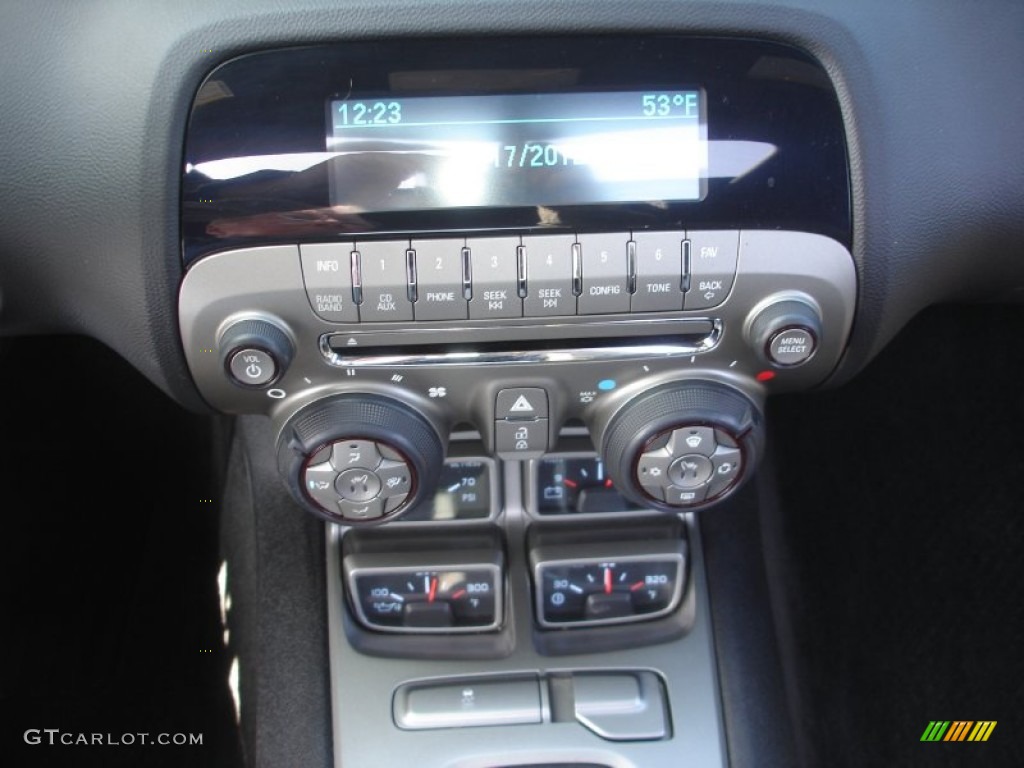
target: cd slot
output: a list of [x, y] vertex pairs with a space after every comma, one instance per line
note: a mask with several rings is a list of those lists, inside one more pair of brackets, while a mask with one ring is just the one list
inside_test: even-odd
[[721, 322], [700, 318], [643, 322], [617, 322], [510, 327], [381, 330], [325, 335], [321, 340], [321, 350], [328, 362], [338, 367], [372, 367], [376, 366], [504, 364], [638, 359], [685, 356], [707, 352], [716, 345], [721, 334]]

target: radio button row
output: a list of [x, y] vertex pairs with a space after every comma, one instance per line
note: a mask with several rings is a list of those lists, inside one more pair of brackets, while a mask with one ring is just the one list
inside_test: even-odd
[[469, 302], [469, 319], [514, 318], [523, 316], [523, 303], [518, 293], [518, 249], [520, 245], [520, 237], [467, 239], [472, 275], [472, 298]]
[[463, 319], [467, 318], [467, 303], [464, 295], [463, 280], [462, 250], [465, 241], [459, 239], [413, 241], [412, 248], [415, 253], [417, 284], [417, 293], [414, 311], [416, 320], [440, 320]]
[[301, 267], [308, 300], [314, 312], [325, 321], [350, 323], [359, 321], [358, 309], [353, 298], [350, 263], [352, 243], [300, 244]]
[[404, 241], [387, 241], [357, 243], [356, 248], [359, 254], [363, 301], [359, 308], [359, 317], [362, 322], [375, 321], [411, 321], [413, 317], [413, 306], [408, 295], [407, 272], [407, 257], [408, 243]]
[[739, 238], [739, 232], [735, 230], [729, 231], [697, 231], [688, 233], [691, 244], [689, 269], [690, 283], [684, 301], [684, 309], [689, 310], [699, 310], [715, 307], [722, 303], [731, 291], [737, 267]]
[[337, 323], [453, 320], [614, 314], [709, 309], [721, 304], [733, 288], [738, 259], [739, 230], [687, 232], [645, 232], [601, 234], [567, 234], [486, 238], [419, 240], [409, 243], [403, 240], [300, 245], [301, 265], [308, 300], [314, 312], [324, 320]]
[[526, 273], [527, 293], [523, 303], [524, 315], [528, 317], [563, 316], [576, 315], [576, 298], [572, 289], [572, 253], [576, 238], [572, 235], [544, 235], [523, 238], [526, 254]]

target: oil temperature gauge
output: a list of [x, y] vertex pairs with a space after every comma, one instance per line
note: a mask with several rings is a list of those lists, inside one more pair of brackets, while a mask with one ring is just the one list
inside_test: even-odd
[[482, 632], [498, 628], [502, 614], [502, 572], [499, 564], [483, 562], [468, 564], [392, 565], [380, 567], [362, 567], [357, 563], [345, 563], [350, 602], [359, 621], [368, 628], [380, 631], [414, 633]]
[[651, 619], [669, 614], [677, 608], [681, 599], [685, 574], [683, 552], [673, 552], [611, 555], [611, 552], [595, 553], [591, 556], [538, 559], [534, 564], [536, 607], [538, 622], [543, 627], [579, 627], [632, 622]]

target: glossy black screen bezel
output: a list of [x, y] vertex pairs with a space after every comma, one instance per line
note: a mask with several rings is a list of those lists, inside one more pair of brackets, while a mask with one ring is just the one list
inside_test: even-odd
[[[826, 72], [808, 54], [787, 45], [743, 39], [669, 36], [610, 36], [403, 40], [383, 42], [353, 42], [266, 51], [241, 56], [217, 67], [200, 87], [189, 118], [182, 189], [182, 242], [185, 265], [215, 250], [267, 244], [361, 239], [401, 235], [661, 229], [786, 229], [824, 234], [851, 246], [850, 186], [845, 134], [839, 103]], [[212, 160], [325, 151], [324, 103], [350, 92], [365, 97], [673, 88], [698, 85], [706, 93], [708, 141], [753, 141], [773, 144], [778, 149], [770, 159], [738, 179], [710, 178], [704, 200], [684, 202], [570, 205], [542, 211], [537, 208], [459, 208], [336, 216], [330, 207], [327, 171], [324, 163], [302, 172], [265, 169], [222, 181], [207, 179], [194, 166]]]

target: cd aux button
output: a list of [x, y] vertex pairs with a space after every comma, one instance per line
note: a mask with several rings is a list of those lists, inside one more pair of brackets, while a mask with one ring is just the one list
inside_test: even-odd
[[408, 295], [407, 259], [408, 241], [358, 242], [355, 247], [359, 255], [363, 300], [359, 308], [360, 320], [364, 322], [381, 321], [407, 321], [413, 319], [413, 307]]
[[415, 253], [416, 277], [416, 297], [414, 312], [416, 320], [442, 320], [463, 319], [467, 318], [467, 303], [464, 295], [462, 253], [465, 240], [459, 239], [413, 241], [412, 248]]
[[312, 309], [321, 319], [332, 322], [353, 323], [359, 320], [357, 307], [353, 297], [350, 262], [353, 247], [351, 243], [300, 244], [301, 266], [307, 297]]
[[525, 316], [532, 317], [576, 315], [576, 298], [572, 289], [572, 251], [575, 240], [574, 235], [544, 235], [523, 237], [526, 260], [526, 296], [523, 303]]
[[517, 292], [519, 237], [502, 237], [504, 238], [468, 239], [467, 246], [469, 251], [472, 282], [472, 297], [469, 302], [469, 319], [504, 318], [522, 317], [523, 303]]

